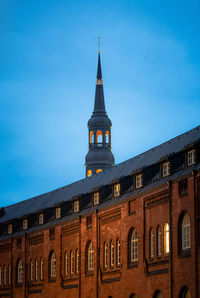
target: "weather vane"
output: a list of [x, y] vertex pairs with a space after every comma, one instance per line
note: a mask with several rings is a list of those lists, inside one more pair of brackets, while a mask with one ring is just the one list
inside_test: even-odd
[[100, 53], [100, 43], [101, 37], [99, 35], [98, 40], [98, 53]]

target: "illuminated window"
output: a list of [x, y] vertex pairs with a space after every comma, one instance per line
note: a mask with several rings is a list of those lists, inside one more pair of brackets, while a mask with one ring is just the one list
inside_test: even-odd
[[40, 215], [39, 213], [39, 224], [43, 224], [44, 222], [44, 216], [42, 212]]
[[96, 142], [101, 145], [102, 145], [103, 139], [102, 131], [98, 130], [96, 134]]
[[79, 201], [77, 200], [78, 201], [74, 201], [74, 212], [79, 212]]
[[167, 254], [169, 253], [169, 224], [167, 223], [165, 223], [164, 228], [164, 253]]
[[94, 247], [92, 242], [90, 242], [88, 249], [88, 271], [93, 271], [94, 269]]
[[11, 285], [11, 266], [9, 263], [8, 270], [8, 284]]
[[68, 255], [66, 251], [65, 254], [65, 275], [68, 275]]
[[161, 230], [160, 226], [158, 226], [157, 231], [157, 256], [161, 256]]
[[34, 280], [33, 275], [34, 267], [33, 260], [31, 260], [30, 265], [30, 278], [32, 282]]
[[40, 278], [42, 281], [44, 277], [43, 274], [43, 269], [44, 261], [42, 257], [40, 260]]
[[88, 170], [87, 175], [87, 177], [90, 177], [92, 175], [92, 171], [90, 170]]
[[12, 234], [12, 224], [8, 224], [8, 234]]
[[104, 243], [104, 268], [107, 268], [108, 264], [108, 250], [107, 243]]
[[195, 164], [196, 160], [196, 154], [195, 150], [192, 150], [188, 152], [187, 155], [187, 160], [188, 166], [190, 166], [194, 164]]
[[165, 162], [167, 163], [163, 163], [162, 168], [162, 173], [163, 177], [169, 176], [170, 174], [170, 162]]
[[189, 249], [191, 247], [190, 232], [190, 218], [188, 213], [186, 213], [183, 218], [182, 223], [182, 247], [183, 251], [185, 249]]
[[102, 169], [98, 169], [97, 168], [96, 173], [102, 172]]
[[96, 192], [96, 194], [95, 192], [93, 196], [94, 204], [95, 205], [99, 204], [99, 192]]
[[114, 265], [114, 242], [115, 241], [111, 240], [110, 245], [110, 266], [113, 267]]
[[138, 237], [137, 232], [134, 228], [131, 234], [130, 243], [130, 261], [133, 262], [138, 260]]
[[74, 269], [74, 256], [73, 251], [71, 251], [70, 256], [70, 271], [71, 275], [73, 275]]
[[60, 218], [61, 216], [61, 208], [59, 207], [57, 208], [56, 209], [56, 219]]
[[51, 278], [55, 278], [56, 276], [56, 256], [55, 252], [52, 252], [50, 256], [50, 276]]
[[117, 246], [116, 257], [117, 257], [116, 260], [117, 266], [120, 266], [120, 239], [117, 239], [116, 248]]
[[138, 175], [136, 177], [136, 188], [141, 188], [143, 185], [143, 179], [142, 174]]
[[182, 298], [192, 298], [192, 296], [190, 290], [186, 287], [184, 286], [181, 290], [179, 297]]
[[89, 138], [89, 142], [90, 144], [94, 143], [94, 132], [92, 131], [90, 131]]
[[7, 285], [7, 268], [5, 264], [4, 269], [4, 285]]
[[160, 291], [156, 291], [156, 292], [153, 297], [154, 298], [163, 298], [163, 296], [161, 292]]
[[150, 246], [149, 250], [150, 248], [150, 258], [153, 259], [154, 255], [154, 240], [153, 229], [150, 229], [149, 238], [149, 242]]
[[109, 143], [109, 131], [106, 131], [105, 136], [106, 143]]
[[115, 184], [114, 187], [114, 197], [116, 197], [120, 195], [120, 184], [118, 183], [119, 184]]
[[35, 265], [35, 279], [37, 282], [38, 278], [38, 261], [36, 258]]
[[76, 253], [76, 272], [78, 275], [79, 271], [79, 251], [77, 248]]
[[23, 265], [21, 259], [18, 261], [17, 270], [17, 281], [18, 283], [22, 283], [23, 281]]
[[25, 219], [23, 221], [23, 230], [27, 229], [28, 227], [28, 221], [29, 220]]

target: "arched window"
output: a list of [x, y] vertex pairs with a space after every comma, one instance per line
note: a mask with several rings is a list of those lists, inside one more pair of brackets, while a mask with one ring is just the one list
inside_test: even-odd
[[160, 257], [161, 255], [161, 229], [159, 225], [157, 228], [157, 256]]
[[106, 143], [109, 143], [109, 131], [106, 131], [105, 133], [105, 137]]
[[102, 169], [98, 169], [97, 168], [96, 173], [102, 172]]
[[88, 170], [87, 175], [87, 177], [90, 177], [92, 175], [92, 171], [90, 170]]
[[8, 270], [8, 284], [11, 285], [11, 266], [9, 263]]
[[70, 256], [70, 271], [71, 275], [73, 275], [74, 269], [74, 256], [73, 251], [71, 251]]
[[7, 285], [7, 267], [5, 264], [4, 269], [4, 285]]
[[162, 293], [158, 290], [159, 291], [156, 291], [153, 297], [154, 298], [163, 298], [163, 297]]
[[37, 282], [38, 278], [38, 261], [36, 258], [35, 263], [35, 279]]
[[43, 269], [44, 261], [42, 257], [40, 260], [40, 279], [43, 280], [44, 278], [43, 273]]
[[137, 298], [137, 295], [136, 294], [132, 294], [131, 293], [130, 298]]
[[154, 255], [154, 239], [153, 230], [151, 227], [149, 235], [149, 244], [150, 258], [153, 259]]
[[104, 268], [107, 268], [108, 264], [108, 249], [106, 241], [104, 244]]
[[133, 228], [129, 233], [129, 239], [128, 243], [129, 249], [129, 260], [130, 262], [134, 262], [138, 260], [138, 237], [136, 229]]
[[188, 213], [185, 213], [185, 214], [182, 221], [182, 247], [183, 251], [185, 249], [189, 249], [191, 247], [190, 232], [190, 218]]
[[90, 131], [89, 138], [89, 142], [90, 144], [94, 143], [94, 132], [92, 131]]
[[23, 265], [21, 259], [19, 259], [17, 263], [17, 281], [18, 283], [22, 283], [23, 281]]
[[56, 276], [56, 256], [55, 252], [51, 252], [50, 257], [50, 278], [55, 278]]
[[65, 275], [68, 275], [68, 255], [66, 251], [65, 254]]
[[164, 253], [167, 254], [169, 253], [169, 224], [167, 223], [165, 223], [164, 228]]
[[114, 265], [114, 242], [115, 241], [111, 240], [110, 245], [110, 266], [113, 267]]
[[94, 247], [92, 242], [91, 241], [88, 247], [88, 271], [93, 271], [94, 269]]
[[79, 251], [77, 248], [76, 253], [76, 272], [78, 275], [79, 271]]
[[31, 260], [30, 263], [30, 280], [33, 281], [34, 279], [33, 275], [34, 267], [33, 260]]
[[120, 266], [120, 239], [117, 239], [116, 246], [116, 262], [117, 266]]
[[179, 298], [191, 298], [192, 297], [191, 294], [190, 289], [189, 291], [188, 287], [184, 286], [181, 290], [180, 295], [179, 293]]
[[102, 145], [103, 141], [102, 131], [98, 130], [96, 134], [96, 142], [101, 145]]

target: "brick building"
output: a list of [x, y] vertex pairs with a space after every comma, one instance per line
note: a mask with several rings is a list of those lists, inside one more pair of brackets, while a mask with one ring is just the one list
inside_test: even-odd
[[[47, 193], [13, 205], [0, 209], [0, 297], [32, 297], [36, 298], [43, 297], [53, 298], [66, 297], [137, 298], [200, 297], [199, 278], [200, 264], [199, 259], [200, 229], [199, 225], [200, 215], [200, 126], [126, 161], [114, 166], [114, 158], [111, 153], [111, 139], [110, 135], [111, 121], [105, 117], [104, 108], [94, 112], [89, 127], [89, 151], [91, 156], [86, 156], [86, 173], [89, 177]], [[97, 75], [97, 87], [103, 95], [102, 77]], [[102, 96], [96, 95], [97, 100], [96, 107], [103, 107]], [[98, 130], [102, 131], [100, 143]], [[94, 151], [99, 156], [96, 162]], [[103, 124], [97, 120], [102, 118]], [[94, 172], [99, 174], [89, 176]]]

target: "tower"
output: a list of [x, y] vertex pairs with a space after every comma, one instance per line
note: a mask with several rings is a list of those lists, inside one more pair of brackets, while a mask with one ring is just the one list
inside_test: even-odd
[[98, 51], [98, 64], [97, 68], [96, 89], [95, 96], [94, 109], [91, 117], [88, 122], [89, 144], [89, 149], [85, 160], [86, 174], [86, 178], [96, 173], [100, 172], [113, 166], [114, 164], [114, 157], [111, 150], [111, 129], [112, 125], [111, 121], [108, 117], [105, 108], [103, 85], [101, 66], [100, 51]]

